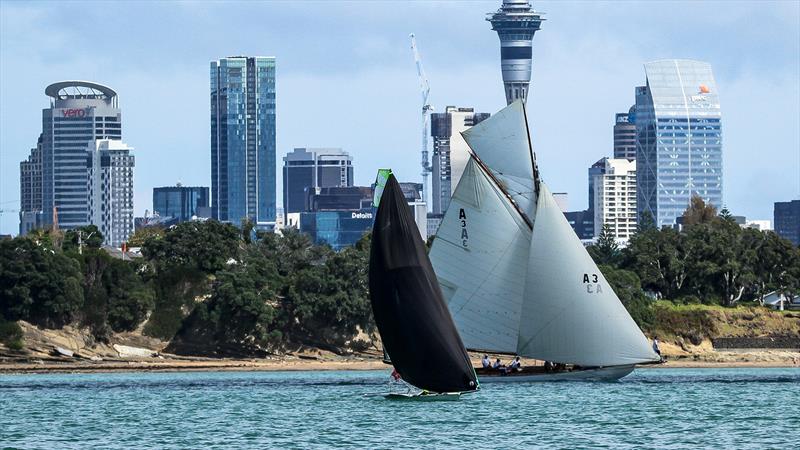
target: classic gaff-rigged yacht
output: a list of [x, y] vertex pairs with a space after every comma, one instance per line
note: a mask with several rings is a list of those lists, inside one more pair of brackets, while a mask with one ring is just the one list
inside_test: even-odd
[[529, 135], [524, 104], [518, 101], [462, 133], [473, 153], [458, 184], [435, 238], [429, 256], [459, 334], [468, 349], [481, 352], [514, 355], [557, 363], [562, 370], [554, 372], [539, 366], [502, 376], [499, 371], [478, 371], [481, 381], [614, 380], [630, 374], [636, 364], [656, 363], [660, 360], [641, 331], [630, 316], [566, 220], [546, 185], [540, 180]]

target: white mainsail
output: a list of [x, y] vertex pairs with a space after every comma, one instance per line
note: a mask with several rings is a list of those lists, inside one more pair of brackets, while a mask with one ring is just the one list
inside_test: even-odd
[[572, 229], [546, 185], [540, 182], [539, 198], [534, 221], [526, 280], [525, 299], [523, 303], [518, 349], [520, 354], [546, 360], [589, 366], [607, 366], [633, 364], [659, 360], [643, 334], [620, 301]]
[[534, 218], [536, 201], [533, 182], [535, 178], [532, 149], [527, 128], [527, 122], [523, 103], [517, 100], [494, 115], [463, 132], [462, 136], [475, 154], [492, 173], [508, 196], [512, 198], [529, 219]]
[[516, 353], [531, 232], [529, 227], [508, 201], [503, 193], [478, 166], [471, 157], [455, 191], [432, 246], [429, 255], [454, 321], [467, 348], [492, 350], [507, 353]]
[[591, 366], [625, 365], [658, 360], [645, 337], [625, 309], [575, 234], [544, 183], [539, 183], [539, 194], [535, 191], [536, 177], [523, 104], [516, 102], [462, 134], [481, 163], [471, 160], [455, 191], [430, 252], [430, 257], [455, 323], [466, 346], [471, 349], [507, 353], [557, 362]]

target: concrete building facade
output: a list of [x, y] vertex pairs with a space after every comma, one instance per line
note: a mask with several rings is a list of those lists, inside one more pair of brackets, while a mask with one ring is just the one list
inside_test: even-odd
[[36, 147], [32, 149], [28, 158], [20, 163], [20, 224], [19, 231], [20, 235], [24, 235], [33, 230], [41, 226], [43, 205], [42, 192], [42, 136], [40, 136]]
[[594, 179], [594, 198], [593, 202], [594, 220], [594, 237], [599, 236], [604, 225], [610, 226], [611, 231], [615, 238], [623, 240], [630, 238], [636, 231], [637, 227], [636, 167], [636, 162], [625, 159], [617, 159], [603, 158], [605, 166], [602, 174], [596, 175]]
[[443, 214], [449, 205], [451, 197], [465, 169], [470, 156], [468, 145], [461, 135], [462, 132], [489, 117], [489, 113], [475, 113], [473, 108], [463, 107], [447, 106], [444, 113], [435, 113], [431, 115], [431, 134], [433, 139], [431, 209], [432, 214]]
[[632, 112], [635, 106], [627, 113], [618, 113], [615, 117], [615, 124], [613, 128], [613, 154], [615, 159], [621, 159], [636, 160], [636, 138], [637, 134], [635, 122], [635, 115]]
[[120, 247], [134, 233], [133, 190], [133, 172], [135, 160], [131, 147], [118, 140], [101, 139], [89, 144], [87, 150], [88, 181], [86, 185], [88, 197], [88, 209], [87, 222], [96, 226], [103, 235], [105, 245]]
[[306, 211], [309, 195], [313, 194], [315, 189], [353, 186], [354, 180], [354, 171], [351, 156], [340, 148], [296, 148], [283, 158], [283, 202], [284, 214]]

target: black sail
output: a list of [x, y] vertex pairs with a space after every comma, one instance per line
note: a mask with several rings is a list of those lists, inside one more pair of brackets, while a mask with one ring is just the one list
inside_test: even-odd
[[435, 392], [459, 392], [477, 389], [478, 383], [468, 355], [448, 310], [419, 232], [400, 187], [394, 176], [390, 175], [381, 198], [374, 223], [369, 266], [369, 282], [371, 301], [376, 323], [386, 350], [395, 368], [405, 381], [419, 388]]

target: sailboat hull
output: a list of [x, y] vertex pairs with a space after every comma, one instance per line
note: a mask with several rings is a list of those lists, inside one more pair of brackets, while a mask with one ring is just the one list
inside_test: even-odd
[[601, 382], [616, 381], [630, 374], [634, 369], [635, 365], [626, 365], [624, 366], [618, 366], [586, 369], [552, 373], [545, 372], [512, 374], [505, 375], [499, 374], [479, 374], [479, 380], [481, 384], [486, 383], [543, 382], [564, 381]]

